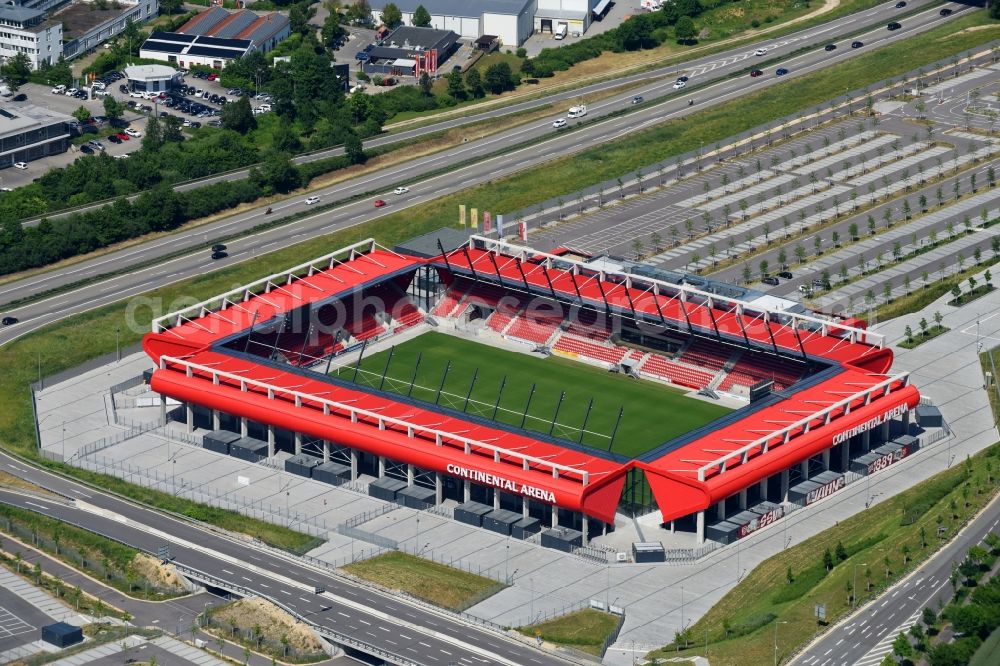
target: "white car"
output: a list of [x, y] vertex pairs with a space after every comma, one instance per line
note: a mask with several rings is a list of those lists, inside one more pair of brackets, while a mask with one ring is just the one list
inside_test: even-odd
[[305, 199], [304, 203], [307, 205], [312, 205], [318, 203], [320, 199], [318, 196], [312, 196]]
[[678, 80], [673, 84], [673, 88], [676, 89], [681, 89], [685, 87], [686, 86], [686, 82]]
[[758, 48], [754, 53], [755, 56], [762, 56], [766, 55], [768, 49], [764, 48]]
[[396, 188], [395, 187], [394, 194], [397, 195], [401, 195], [406, 193], [409, 192], [409, 188], [401, 186]]
[[73, 96], [78, 92], [78, 88], [69, 88], [64, 91], [65, 96]]
[[17, 162], [13, 164], [14, 168], [21, 170], [25, 170], [28, 168], [26, 163], [24, 162]]
[[136, 98], [145, 98], [145, 92], [133, 90], [129, 92], [129, 97]]
[[553, 123], [553, 128], [559, 129], [567, 126], [567, 122], [565, 118], [557, 118]]
[[143, 133], [130, 127], [125, 129], [124, 133], [133, 138], [141, 138]]
[[60, 84], [53, 88], [51, 91], [52, 94], [64, 94], [66, 90], [66, 86]]

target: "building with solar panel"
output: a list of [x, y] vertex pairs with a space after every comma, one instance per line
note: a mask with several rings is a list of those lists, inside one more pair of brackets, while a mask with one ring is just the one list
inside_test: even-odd
[[267, 53], [290, 34], [290, 23], [287, 17], [279, 13], [257, 14], [247, 10], [231, 12], [219, 7], [213, 7], [198, 14], [174, 32], [154, 31], [140, 48], [140, 57], [164, 61], [181, 68], [189, 68], [193, 66], [205, 66], [222, 70], [228, 63], [253, 51]]

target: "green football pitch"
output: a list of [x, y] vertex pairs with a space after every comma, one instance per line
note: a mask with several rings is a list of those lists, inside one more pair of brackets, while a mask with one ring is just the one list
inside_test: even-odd
[[354, 363], [332, 371], [340, 378], [403, 395], [538, 432], [541, 432], [633, 458], [673, 438], [712, 421], [731, 410], [692, 398], [671, 387], [614, 373], [574, 361], [553, 357], [543, 359], [436, 332], [429, 332], [393, 348], [391, 358], [388, 350], [364, 357], [356, 374]]

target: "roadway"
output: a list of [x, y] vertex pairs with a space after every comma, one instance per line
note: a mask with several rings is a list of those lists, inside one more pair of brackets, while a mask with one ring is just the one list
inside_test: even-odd
[[[364, 148], [373, 148], [416, 139], [435, 133], [529, 111], [557, 103], [575, 101], [590, 94], [598, 94], [632, 84], [639, 87], [627, 94], [659, 95], [668, 90], [673, 81], [651, 86], [642, 86], [649, 81], [663, 77], [675, 77], [682, 73], [693, 74], [692, 81], [702, 82], [714, 80], [750, 65], [754, 49], [765, 45], [769, 50], [767, 60], [806, 47], [823, 43], [825, 39], [853, 34], [863, 27], [886, 23], [902, 15], [908, 16], [917, 9], [933, 5], [936, 13], [941, 0], [912, 0], [905, 9], [895, 9], [895, 2], [888, 2], [865, 11], [845, 16], [811, 28], [804, 29], [750, 46], [740, 46], [683, 63], [674, 64], [607, 80], [582, 87], [551, 93], [510, 105], [396, 132], [365, 141]], [[185, 191], [211, 184], [246, 178], [251, 170], [247, 168], [180, 184], [173, 188], [177, 191]], [[343, 148], [337, 147], [297, 157], [292, 161], [301, 164], [344, 154]], [[73, 210], [80, 212], [102, 207], [110, 202], [100, 202]], [[68, 213], [53, 213], [48, 219], [57, 219]], [[956, 11], [965, 5], [954, 5]], [[27, 223], [36, 224], [40, 220], [36, 219]]]
[[[34, 298], [34, 302], [3, 312], [23, 322], [0, 331], [0, 345], [72, 313], [82, 312], [139, 294], [292, 244], [351, 227], [557, 158], [590, 148], [663, 121], [691, 115], [688, 99], [698, 99], [695, 109], [721, 103], [769, 86], [786, 85], [795, 78], [849, 58], [874, 46], [905, 38], [963, 13], [960, 7], [951, 17], [940, 17], [937, 6], [908, 18], [902, 29], [890, 33], [882, 26], [842, 41], [836, 51], [813, 50], [784, 60], [773, 58], [778, 49], [768, 52], [768, 74], [761, 77], [738, 76], [697, 86], [697, 74], [684, 90], [672, 92], [672, 81], [660, 82], [593, 105], [585, 124], [569, 133], [553, 131], [550, 118], [518, 127], [432, 156], [312, 192], [324, 201], [339, 201], [390, 188], [398, 184], [412, 184], [411, 193], [398, 197], [387, 195], [389, 206], [375, 210], [368, 198], [307, 215], [293, 222], [227, 241], [230, 257], [215, 263], [206, 248], [216, 239], [244, 235], [260, 224], [306, 211], [303, 200], [290, 199], [276, 206], [270, 217], [257, 210], [240, 213], [189, 231], [85, 260], [61, 271], [38, 274], [0, 287], [0, 304]], [[747, 46], [741, 53], [742, 59], [715, 67], [711, 72], [723, 77], [726, 72], [746, 68], [756, 46]], [[638, 92], [650, 99], [671, 90], [662, 102], [631, 107], [631, 95]], [[523, 146], [484, 161], [455, 167], [514, 145]], [[809, 33], [814, 39], [835, 31], [835, 27], [822, 26]], [[156, 314], [169, 312], [173, 304], [153, 303]], [[790, 69], [790, 74], [779, 78], [772, 74], [779, 65]], [[850, 40], [860, 38], [866, 42], [863, 49], [850, 49]], [[436, 170], [446, 172], [414, 184], [425, 173]], [[101, 279], [105, 274], [142, 266], [129, 273]], [[594, 117], [628, 109], [635, 111], [602, 119]], [[59, 288], [67, 290], [57, 296], [38, 298]], [[856, 17], [843, 28], [858, 25]], [[86, 286], [70, 287], [86, 281]]]
[[[75, 500], [64, 504], [0, 488], [0, 501], [76, 525], [155, 555], [161, 546], [168, 546], [174, 564], [201, 572], [191, 576], [242, 595], [253, 594], [271, 599], [319, 629], [362, 645], [374, 646], [416, 664], [447, 664], [455, 662], [485, 666], [555, 666], [570, 663], [555, 655], [420, 606], [401, 602], [399, 598], [301, 564], [297, 559], [137, 505], [94, 488], [27, 465], [5, 453], [0, 453], [0, 467], [30, 482]], [[325, 593], [315, 594], [315, 586], [325, 587]]]
[[[984, 511], [949, 543], [914, 572], [856, 613], [843, 620], [810, 645], [789, 663], [804, 666], [876, 666], [891, 649], [885, 645], [914, 623], [924, 608], [929, 607], [935, 610], [952, 599], [953, 593], [950, 578], [953, 568], [963, 561], [969, 548], [982, 542], [989, 532], [1000, 532], [1000, 498], [994, 498]], [[882, 563], [871, 562], [866, 565], [878, 569]]]

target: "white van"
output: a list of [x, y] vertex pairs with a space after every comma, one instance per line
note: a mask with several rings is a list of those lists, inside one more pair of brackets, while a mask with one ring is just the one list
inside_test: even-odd
[[567, 113], [567, 118], [579, 118], [587, 115], [587, 107], [584, 105], [580, 105], [578, 106], [574, 106], [569, 109]]
[[557, 26], [554, 32], [554, 40], [562, 40], [566, 37], [568, 30], [568, 23], [560, 22]]

